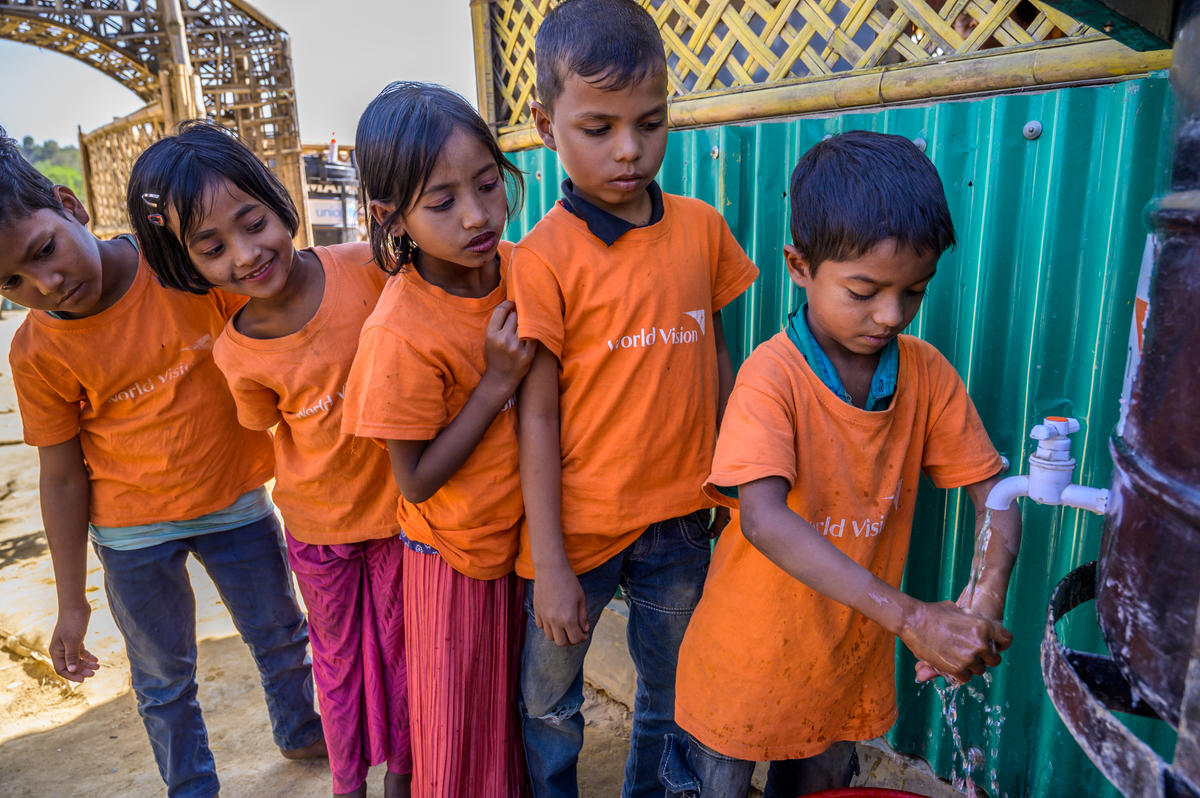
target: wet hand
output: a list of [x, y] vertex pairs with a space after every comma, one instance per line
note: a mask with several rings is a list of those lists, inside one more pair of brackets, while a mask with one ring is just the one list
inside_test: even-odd
[[[976, 616], [998, 622], [1002, 621], [1006, 597], [988, 585], [969, 583], [963, 590], [955, 603], [960, 608]], [[926, 661], [922, 660], [916, 663], [915, 669], [917, 682], [925, 682], [946, 674], [940, 673]]]
[[60, 610], [57, 622], [50, 641], [49, 651], [55, 672], [65, 679], [75, 682], [81, 682], [95, 674], [99, 666], [97, 657], [82, 645], [90, 617], [90, 606], [73, 610]]
[[590, 630], [588, 621], [586, 598], [578, 579], [569, 567], [539, 570], [535, 576], [534, 599], [534, 621], [545, 637], [560, 646], [572, 645], [585, 641]]
[[1011, 644], [1012, 636], [999, 622], [973, 614], [946, 600], [938, 603], [920, 603], [906, 620], [905, 626], [900, 635], [901, 640], [919, 659], [916, 670], [918, 681], [924, 681], [941, 675], [963, 682], [969, 681], [972, 676], [982, 674], [987, 668], [999, 665], [1001, 660], [999, 654]]
[[514, 302], [504, 301], [495, 308], [488, 324], [485, 343], [486, 369], [485, 375], [498, 380], [511, 391], [515, 391], [529, 369], [536, 349], [535, 342], [520, 339], [517, 334], [517, 318]]

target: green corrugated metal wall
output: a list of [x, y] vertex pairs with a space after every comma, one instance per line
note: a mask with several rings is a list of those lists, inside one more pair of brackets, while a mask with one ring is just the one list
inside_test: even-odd
[[[1024, 473], [1029, 428], [1047, 414], [1075, 415], [1084, 426], [1075, 443], [1079, 483], [1106, 487], [1111, 479], [1107, 439], [1117, 419], [1134, 291], [1146, 232], [1142, 210], [1163, 183], [1170, 92], [1163, 76], [1115, 84], [809, 119], [672, 133], [660, 180], [665, 190], [702, 198], [722, 210], [735, 235], [763, 272], [754, 287], [722, 315], [736, 364], [757, 344], [776, 332], [798, 298], [782, 267], [782, 247], [788, 240], [787, 180], [797, 157], [828, 133], [866, 128], [923, 140], [944, 181], [960, 244], [943, 258], [912, 332], [934, 343], [959, 370], [997, 447]], [[889, 737], [898, 750], [927, 758], [942, 777], [962, 777], [968, 772], [957, 750], [979, 749], [983, 759], [971, 771], [975, 782], [993, 796], [1116, 795], [1078, 749], [1046, 696], [1039, 665], [1039, 647], [1050, 590], [1070, 569], [1097, 556], [1102, 525], [1096, 515], [1025, 504], [1023, 542], [1005, 619], [1016, 640], [991, 682], [952, 698], [961, 744], [956, 745], [944, 718], [942, 698], [932, 686], [916, 687], [908, 651], [897, 654], [901, 718]], [[972, 552], [971, 506], [962, 491], [940, 492], [925, 484], [918, 505], [905, 589], [924, 599], [952, 598], [966, 581]], [[514, 158], [528, 174], [527, 206], [508, 232], [514, 241], [544, 214], [558, 195], [562, 172], [553, 153], [536, 149]], [[1093, 617], [1066, 620], [1069, 644], [1081, 649], [1102, 650]], [[1133, 718], [1129, 722], [1169, 757], [1174, 737], [1159, 725]], [[1029, 120], [1042, 123], [1042, 136], [1028, 141], [1021, 131]]]

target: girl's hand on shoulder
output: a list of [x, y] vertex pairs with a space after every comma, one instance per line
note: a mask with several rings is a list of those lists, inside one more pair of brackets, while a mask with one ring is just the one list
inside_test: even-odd
[[485, 348], [486, 358], [486, 369], [485, 376], [500, 381], [510, 395], [515, 390], [530, 368], [535, 350], [535, 342], [520, 339], [517, 334], [517, 319], [514, 303], [506, 300], [496, 307], [487, 327]]

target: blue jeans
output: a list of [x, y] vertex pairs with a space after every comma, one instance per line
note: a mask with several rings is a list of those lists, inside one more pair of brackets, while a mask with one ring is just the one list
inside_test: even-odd
[[[664, 795], [658, 772], [666, 734], [680, 732], [674, 721], [675, 675], [679, 646], [702, 589], [710, 557], [710, 543], [707, 528], [708, 510], [652, 524], [629, 547], [596, 568], [577, 577], [586, 596], [589, 626], [592, 630], [619, 585], [629, 608], [627, 634], [629, 649], [638, 674], [630, 748], [625, 770], [622, 798]], [[591, 640], [562, 648], [546, 638], [534, 623], [533, 602], [536, 581], [527, 583], [525, 603], [527, 618], [521, 668], [521, 690], [525, 749], [534, 798], [576, 798], [578, 794], [576, 764], [583, 741], [583, 662]]]
[[[756, 763], [723, 755], [686, 734], [679, 737], [673, 735], [668, 739], [661, 765], [661, 775], [667, 798], [746, 798]], [[858, 772], [858, 760], [853, 742], [836, 742], [821, 754], [806, 758], [770, 762], [763, 798], [793, 798], [825, 790], [847, 787]]]
[[170, 541], [146, 548], [123, 551], [95, 546], [103, 568], [109, 606], [124, 639], [140, 716], [148, 734], [159, 771], [172, 797], [205, 798], [218, 794], [219, 785], [204, 723], [197, 700], [195, 599], [185, 565], [190, 552], [202, 562], [258, 665], [276, 744], [283, 749], [303, 748], [322, 738], [320, 719], [314, 710], [311, 667], [307, 652], [307, 621], [296, 603], [276, 518], [270, 516], [239, 528]]

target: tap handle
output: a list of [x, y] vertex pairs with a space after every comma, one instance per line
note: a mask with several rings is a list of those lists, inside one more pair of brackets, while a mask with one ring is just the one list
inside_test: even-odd
[[1044, 423], [1033, 427], [1030, 433], [1030, 437], [1036, 440], [1045, 441], [1057, 438], [1065, 438], [1071, 434], [1080, 430], [1080, 424], [1077, 419], [1057, 416], [1053, 416], [1044, 418]]

